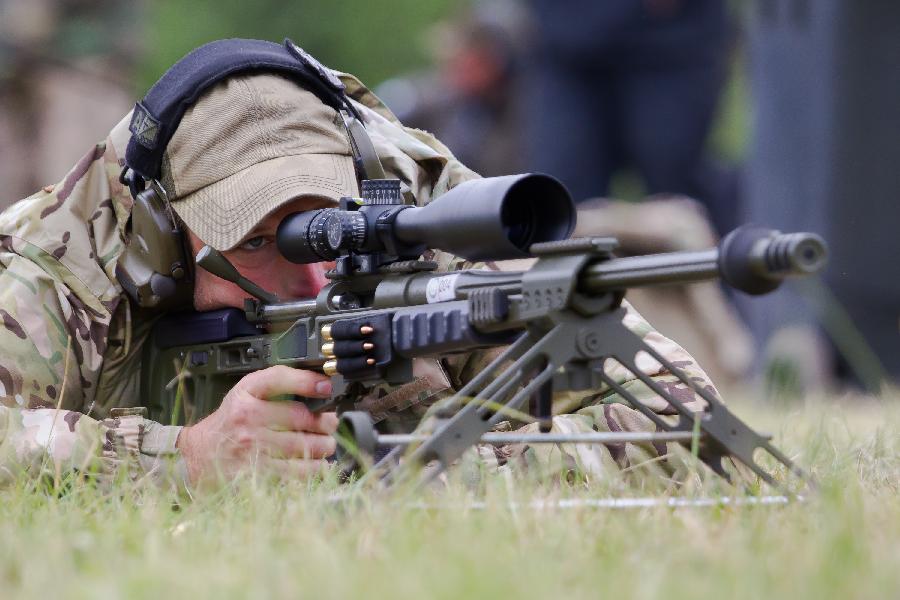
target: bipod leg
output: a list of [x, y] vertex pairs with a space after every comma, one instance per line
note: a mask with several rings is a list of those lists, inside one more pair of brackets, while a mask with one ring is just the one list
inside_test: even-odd
[[[553, 382], [551, 379], [538, 388], [537, 392], [532, 396], [531, 401], [530, 412], [537, 420], [539, 424], [539, 431], [542, 433], [548, 433], [552, 427]], [[547, 365], [544, 360], [538, 370], [543, 370]]]
[[[616, 360], [673, 408], [679, 416], [679, 422], [673, 426], [666, 422], [650, 408], [607, 375], [602, 369], [598, 373], [599, 377], [633, 407], [649, 418], [661, 429], [668, 431], [678, 430], [689, 431], [694, 427], [694, 418], [699, 418], [699, 424], [702, 435], [699, 456], [716, 474], [725, 476], [722, 460], [726, 455], [736, 458], [769, 485], [790, 494], [786, 486], [778, 482], [755, 461], [754, 454], [761, 449], [767, 453], [810, 487], [815, 487], [815, 483], [807, 473], [771, 444], [768, 439], [756, 432], [734, 414], [709, 390], [700, 386], [648, 344], [621, 323], [611, 320], [603, 326], [604, 333], [615, 342], [611, 343], [606, 357]], [[690, 410], [676, 397], [636, 366], [637, 353], [645, 352], [670, 372], [681, 382], [707, 403], [707, 410], [699, 413]], [[609, 315], [600, 315], [599, 319], [606, 319]]]
[[[478, 396], [487, 394], [494, 395], [506, 393], [516, 382], [508, 382], [504, 386], [504, 380], [498, 373], [503, 365], [510, 361], [514, 364], [539, 338], [532, 333], [527, 331], [522, 335], [455, 394], [444, 402], [449, 406], [462, 406], [464, 410], [474, 405]], [[376, 479], [388, 486], [397, 479], [397, 471], [404, 469], [400, 461], [407, 449], [397, 445], [357, 481], [357, 486], [366, 486]]]
[[[552, 403], [552, 382], [554, 373], [570, 360], [575, 351], [567, 327], [557, 326], [547, 332], [528, 332], [495, 360], [479, 375], [449, 400], [464, 405], [459, 411], [435, 430], [428, 439], [407, 455], [402, 463], [381, 479], [387, 484], [395, 484], [408, 479], [412, 470], [419, 471], [423, 465], [434, 462], [420, 482], [423, 486], [439, 475], [499, 422], [510, 417], [510, 413], [520, 411], [530, 398], [540, 395], [547, 398], [546, 405]], [[512, 359], [512, 363], [501, 371], [500, 367]], [[559, 352], [558, 348], [569, 346], [569, 351]]]

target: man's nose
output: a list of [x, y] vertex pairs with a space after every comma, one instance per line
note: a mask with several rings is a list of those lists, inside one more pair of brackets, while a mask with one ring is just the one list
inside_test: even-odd
[[324, 276], [325, 267], [322, 263], [306, 264], [298, 264], [292, 263], [280, 256], [275, 272], [279, 286], [283, 288], [283, 295], [291, 299], [315, 297], [328, 281]]

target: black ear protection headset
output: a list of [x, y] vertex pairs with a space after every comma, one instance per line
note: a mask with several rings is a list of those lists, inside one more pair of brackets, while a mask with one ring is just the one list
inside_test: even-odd
[[135, 107], [129, 128], [132, 134], [126, 151], [125, 166], [119, 180], [129, 188], [134, 203], [127, 227], [126, 247], [116, 265], [116, 276], [128, 295], [142, 307], [168, 310], [190, 307], [193, 299], [194, 262], [184, 233], [179, 225], [159, 178], [165, 149], [186, 110], [207, 89], [229, 76], [251, 72], [274, 72], [287, 76], [341, 114], [350, 140], [358, 181], [385, 178], [384, 171], [362, 123], [362, 118], [347, 97], [344, 85], [336, 75], [291, 41], [286, 39], [283, 45], [261, 40], [228, 39], [212, 42], [194, 50], [170, 68]]

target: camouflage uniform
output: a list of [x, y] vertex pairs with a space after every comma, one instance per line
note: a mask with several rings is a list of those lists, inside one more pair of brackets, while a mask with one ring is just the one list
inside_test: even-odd
[[[33, 477], [43, 472], [93, 472], [107, 478], [125, 474], [133, 478], [183, 481], [184, 466], [174, 446], [180, 427], [165, 426], [145, 419], [133, 408], [138, 401], [141, 350], [156, 317], [136, 307], [124, 294], [113, 272], [122, 249], [124, 228], [133, 200], [118, 180], [127, 143], [129, 115], [114, 128], [105, 142], [90, 150], [57, 186], [49, 186], [0, 214], [0, 386], [0, 482], [8, 482], [24, 472]], [[365, 117], [370, 136], [387, 171], [403, 180], [421, 203], [476, 175], [459, 163], [441, 143], [425, 132], [402, 127], [385, 106], [353, 77], [341, 75]], [[410, 430], [431, 404], [480, 370], [491, 353], [475, 353], [462, 357], [417, 361], [414, 381], [397, 389], [377, 388], [360, 400], [359, 408], [371, 411], [385, 428]], [[652, 423], [627, 407], [609, 390], [600, 390], [567, 399], [567, 414], [555, 417], [553, 427], [561, 431], [653, 429]], [[713, 386], [684, 350], [656, 332], [631, 309], [626, 324], [706, 387]], [[602, 476], [599, 466], [613, 462], [624, 466], [632, 460], [632, 450], [619, 445], [575, 451], [574, 460], [588, 472]], [[526, 455], [553, 464], [553, 449], [502, 448], [475, 451], [499, 462]], [[650, 361], [640, 366], [686, 401], [690, 391], [678, 388], [675, 378]], [[616, 379], [642, 399], [651, 396], [645, 385], [623, 370], [614, 372]], [[433, 258], [449, 271], [471, 265], [437, 252]], [[665, 413], [666, 405], [660, 400], [653, 405]]]

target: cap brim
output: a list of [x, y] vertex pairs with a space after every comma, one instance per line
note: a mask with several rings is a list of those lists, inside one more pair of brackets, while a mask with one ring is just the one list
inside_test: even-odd
[[234, 247], [261, 221], [270, 213], [295, 198], [306, 196], [325, 198], [337, 202], [341, 197], [357, 195], [357, 185], [352, 157], [335, 154], [304, 154], [279, 157], [252, 165], [222, 180], [200, 189], [190, 195], [172, 202], [172, 208], [184, 222], [203, 242], [220, 251], [228, 250]]

